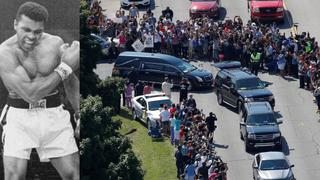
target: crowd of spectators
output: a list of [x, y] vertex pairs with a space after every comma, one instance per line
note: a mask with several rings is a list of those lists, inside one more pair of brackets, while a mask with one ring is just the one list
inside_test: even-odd
[[173, 105], [169, 108], [170, 116], [171, 143], [177, 147], [175, 154], [177, 171], [177, 177], [180, 179], [192, 180], [196, 179], [205, 180], [223, 180], [227, 179], [227, 164], [223, 162], [221, 158], [217, 155], [215, 150], [214, 131], [216, 129], [215, 122], [217, 119], [212, 111], [207, 118], [196, 106], [196, 102], [191, 93], [188, 99], [181, 105]]
[[120, 52], [127, 51], [134, 51], [132, 44], [138, 39], [144, 44], [148, 35], [153, 37], [153, 47], [145, 48], [144, 51], [150, 52], [170, 54], [175, 56], [192, 60], [208, 61], [239, 60], [243, 66], [252, 69], [255, 63], [251, 61], [253, 53], [259, 53], [259, 69], [265, 69], [272, 73], [279, 73], [283, 77], [288, 75], [300, 79], [300, 88], [313, 89], [315, 86], [314, 80], [318, 75], [320, 53], [318, 43], [315, 38], [308, 33], [304, 32], [300, 34], [291, 34], [287, 36], [279, 30], [276, 24], [262, 24], [249, 21], [245, 24], [239, 16], [235, 16], [234, 19], [228, 19], [224, 21], [219, 21], [208, 18], [197, 18], [186, 21], [172, 21], [173, 11], [168, 7], [160, 17], [156, 18], [149, 8], [144, 14], [140, 15], [138, 8], [133, 5], [128, 11], [121, 9], [117, 11], [114, 18], [109, 18], [104, 14], [99, 2], [93, 1], [91, 8], [91, 15], [88, 19], [88, 26], [97, 29], [97, 34], [103, 37], [119, 38], [119, 44], [114, 44], [114, 48], [112, 52], [114, 59]]

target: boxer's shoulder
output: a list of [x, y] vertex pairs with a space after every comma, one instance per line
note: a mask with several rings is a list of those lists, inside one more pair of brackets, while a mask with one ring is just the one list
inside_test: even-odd
[[15, 47], [13, 45], [9, 44], [2, 44], [4, 43], [0, 44], [0, 62], [11, 60], [14, 60], [15, 58], [14, 59], [15, 55]]
[[43, 36], [41, 40], [40, 44], [44, 46], [42, 47], [53, 48], [57, 48], [59, 47], [64, 43], [61, 37], [54, 35], [49, 34], [47, 33], [43, 33]]
[[13, 53], [14, 50], [18, 45], [16, 36], [13, 36], [11, 37], [2, 43], [0, 45], [0, 51], [2, 55], [2, 53], [6, 54], [9, 53]]
[[43, 42], [49, 43], [53, 45], [58, 44], [63, 44], [63, 42], [62, 38], [56, 35], [49, 34], [47, 33], [43, 33], [42, 43]]

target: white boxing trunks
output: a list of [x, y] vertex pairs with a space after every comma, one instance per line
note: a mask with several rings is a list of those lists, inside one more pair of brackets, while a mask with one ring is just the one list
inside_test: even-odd
[[30, 155], [32, 148], [36, 148], [41, 162], [47, 161], [51, 158], [66, 156], [78, 151], [78, 149], [74, 137], [74, 132], [70, 120], [70, 113], [62, 108], [62, 104], [61, 106], [50, 108], [28, 109], [24, 109], [9, 107], [6, 117], [6, 124], [4, 127], [2, 138], [4, 145], [4, 156], [14, 157], [24, 159], [30, 159]]

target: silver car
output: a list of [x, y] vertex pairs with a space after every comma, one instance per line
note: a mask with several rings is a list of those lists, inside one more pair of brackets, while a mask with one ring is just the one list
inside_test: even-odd
[[169, 108], [172, 103], [170, 99], [163, 93], [156, 92], [151, 94], [143, 95], [132, 98], [132, 118], [135, 120], [140, 120], [147, 125], [147, 126], [149, 130], [151, 126], [154, 127], [156, 126], [156, 123], [160, 121], [160, 106], [161, 104], [165, 105], [166, 104]]
[[283, 153], [284, 152], [276, 152], [270, 151], [272, 152], [267, 152], [259, 153], [254, 156], [254, 160], [252, 165], [253, 171], [253, 179], [256, 180], [295, 180], [293, 173], [291, 168], [295, 166], [290, 164], [287, 158]]
[[129, 7], [133, 4], [135, 4], [137, 6], [149, 6], [150, 4], [150, 0], [120, 0], [121, 6], [122, 7]]

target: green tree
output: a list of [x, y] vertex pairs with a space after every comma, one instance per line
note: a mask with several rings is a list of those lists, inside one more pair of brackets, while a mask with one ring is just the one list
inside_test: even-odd
[[[82, 180], [138, 180], [143, 179], [143, 172], [141, 168], [141, 163], [132, 151], [131, 143], [128, 138], [118, 133], [118, 131], [121, 126], [120, 122], [112, 120], [111, 117], [113, 110], [119, 111], [120, 96], [124, 88], [124, 80], [120, 78], [108, 78], [102, 81], [98, 77], [93, 70], [96, 66], [97, 61], [101, 58], [101, 49], [100, 45], [93, 41], [90, 36], [92, 30], [87, 27], [87, 20], [89, 13], [86, 1], [81, 0], [80, 15], [80, 41], [81, 45], [80, 60], [80, 75], [81, 81], [80, 92], [82, 96], [80, 103], [81, 126], [80, 155], [80, 174]], [[102, 97], [97, 96], [99, 93]]]
[[141, 168], [141, 163], [133, 153], [130, 140], [126, 137], [119, 134], [118, 131], [121, 125], [119, 121], [113, 121], [111, 118], [110, 108], [104, 107], [100, 96], [94, 96], [96, 97], [89, 96], [85, 99], [81, 99], [80, 103], [81, 111], [81, 141], [80, 145], [81, 163], [81, 179], [86, 180], [139, 180], [143, 178], [143, 172]]
[[89, 9], [86, 3], [86, 1], [82, 0], [81, 0], [80, 13], [80, 46], [81, 50], [80, 55], [80, 78], [81, 76], [80, 91], [82, 96], [85, 97], [90, 94], [95, 96], [98, 92], [97, 91], [97, 84], [99, 83], [99, 79], [98, 76], [92, 70], [96, 68], [96, 64], [98, 60], [102, 57], [101, 48], [99, 44], [93, 40], [90, 36], [91, 31], [87, 26], [87, 19], [90, 14]]
[[109, 106], [114, 108], [113, 110], [114, 113], [119, 114], [120, 110], [120, 107], [121, 95], [124, 91], [125, 79], [124, 79], [120, 77], [107, 77], [107, 78], [101, 81], [100, 82], [98, 86], [99, 91], [99, 95], [102, 97], [102, 101], [104, 105], [105, 106]]

